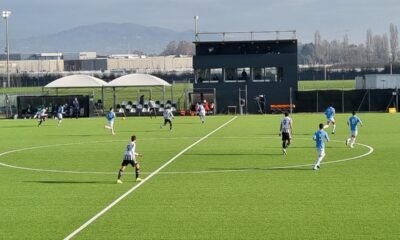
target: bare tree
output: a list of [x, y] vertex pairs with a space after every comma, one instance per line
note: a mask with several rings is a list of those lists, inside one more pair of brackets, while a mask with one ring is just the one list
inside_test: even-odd
[[321, 39], [320, 32], [317, 30], [314, 35], [314, 59], [316, 64], [320, 62], [321, 52]]
[[177, 46], [175, 41], [172, 41], [168, 43], [164, 50], [164, 51], [160, 54], [164, 56], [171, 55], [175, 55], [176, 53]]
[[180, 41], [176, 49], [176, 55], [189, 55], [193, 56], [195, 53], [195, 45], [193, 43], [185, 41]]
[[350, 57], [349, 52], [349, 38], [347, 34], [348, 33], [346, 33], [343, 38], [343, 41], [341, 45], [342, 54], [341, 55], [342, 59], [341, 63], [344, 64], [350, 62], [351, 55]]
[[371, 63], [372, 57], [372, 47], [373, 37], [372, 30], [370, 29], [368, 29], [366, 35], [366, 55], [368, 67]]
[[397, 54], [398, 40], [398, 31], [397, 26], [392, 23], [390, 25], [390, 42], [391, 60], [393, 62], [395, 62]]
[[174, 41], [172, 41], [168, 43], [161, 55], [165, 56], [168, 55], [189, 55], [193, 56], [195, 53], [195, 46], [193, 43], [184, 41], [180, 41], [178, 44]]

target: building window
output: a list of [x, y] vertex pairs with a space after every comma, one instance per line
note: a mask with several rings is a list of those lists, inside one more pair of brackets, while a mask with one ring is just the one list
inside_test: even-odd
[[251, 79], [251, 72], [249, 67], [245, 67], [247, 68], [226, 68], [225, 71], [225, 82], [245, 82]]
[[198, 69], [196, 70], [197, 74], [196, 72], [197, 78], [197, 82], [200, 83], [204, 82], [209, 81], [210, 77], [210, 69]]
[[251, 78], [250, 68], [246, 67], [248, 68], [237, 68], [237, 76], [238, 82], [244, 82]]
[[198, 69], [196, 70], [197, 80], [198, 83], [216, 83], [223, 79], [223, 70], [222, 68], [210, 69], [206, 68], [208, 69]]
[[234, 68], [226, 68], [225, 71], [225, 81], [228, 82], [235, 82], [236, 80], [236, 69]]
[[215, 69], [210, 69], [210, 75], [211, 77], [210, 82], [218, 82], [223, 79], [223, 69], [221, 68], [217, 68]]
[[280, 67], [268, 67], [264, 68], [253, 68], [253, 81], [256, 82], [281, 82], [283, 78], [283, 69]]

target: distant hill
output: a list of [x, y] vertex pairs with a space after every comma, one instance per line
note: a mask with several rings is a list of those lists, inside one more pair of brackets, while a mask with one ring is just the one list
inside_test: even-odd
[[157, 54], [161, 53], [170, 41], [192, 41], [194, 38], [194, 33], [190, 31], [179, 32], [168, 29], [156, 27], [149, 27], [136, 24], [128, 23], [117, 24], [113, 23], [98, 23], [100, 24], [87, 25], [78, 27], [52, 34], [35, 37], [19, 40], [15, 40], [12, 44], [12, 53], [19, 53], [54, 52], [71, 52], [94, 51], [100, 54], [121, 53], [125, 53], [139, 51], [149, 54]]

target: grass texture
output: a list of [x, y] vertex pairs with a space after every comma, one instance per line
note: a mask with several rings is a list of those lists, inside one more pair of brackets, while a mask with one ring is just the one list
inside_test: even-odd
[[134, 117], [123, 120], [119, 117], [115, 123], [117, 136], [102, 128], [107, 120], [102, 118], [84, 119], [66, 119], [59, 128], [55, 120], [49, 119], [38, 128], [36, 120], [0, 120], [1, 141], [0, 154], [0, 239], [63, 239], [130, 189], [136, 185], [131, 166], [122, 178], [124, 184], [116, 184], [116, 178], [126, 144], [133, 133], [137, 136], [137, 152], [142, 153], [141, 164], [142, 178], [149, 178], [139, 187], [76, 235], [72, 239], [294, 239], [400, 239], [400, 202], [399, 147], [400, 139], [399, 116], [395, 114], [362, 114], [358, 116], [363, 120], [364, 126], [359, 129], [358, 142], [372, 147], [374, 152], [366, 156], [343, 162], [332, 162], [356, 157], [367, 153], [369, 148], [359, 144], [353, 149], [346, 147], [344, 142], [350, 133], [346, 124], [348, 114], [337, 114], [337, 131], [327, 144], [325, 159], [320, 171], [310, 170], [317, 156], [312, 136], [320, 122], [326, 121], [322, 114], [292, 114], [294, 124], [293, 141], [286, 156], [282, 155], [280, 139], [278, 133], [281, 115], [259, 115], [239, 116], [228, 124], [189, 149], [153, 177], [148, 176], [186, 148], [233, 118], [235, 116], [209, 116], [203, 125], [197, 117], [175, 117], [172, 133], [166, 128], [160, 129], [161, 118]]

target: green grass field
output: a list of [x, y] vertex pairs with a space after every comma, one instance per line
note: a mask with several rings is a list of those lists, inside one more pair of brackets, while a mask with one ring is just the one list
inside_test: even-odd
[[321, 90], [350, 90], [355, 89], [355, 80], [327, 80], [309, 81], [305, 80], [307, 81], [298, 81], [298, 90], [300, 91]]
[[[360, 115], [364, 123], [359, 132], [358, 142], [363, 144], [351, 149], [343, 144], [349, 133], [345, 123], [349, 114], [337, 114], [337, 133], [330, 136], [332, 141], [327, 144], [325, 159], [320, 171], [311, 170], [316, 154], [312, 137], [319, 123], [325, 121], [323, 114], [296, 114], [292, 116], [294, 123], [293, 144], [289, 147], [287, 156], [283, 156], [278, 132], [281, 115], [249, 116], [219, 116], [208, 117], [203, 125], [197, 117], [175, 117], [174, 130], [160, 129], [161, 118], [151, 119], [144, 117], [117, 119], [115, 124], [117, 135], [113, 136], [103, 128], [106, 119], [66, 119], [60, 128], [52, 118], [38, 128], [36, 120], [0, 120], [1, 137], [0, 152], [0, 239], [64, 239], [126, 192], [136, 186], [132, 168], [123, 177], [124, 184], [116, 184], [116, 177], [126, 144], [133, 133], [137, 135], [137, 151], [145, 156], [140, 159], [144, 181], [129, 194], [71, 238], [74, 239], [325, 239], [400, 239], [400, 176], [399, 145], [400, 141], [399, 114], [365, 114]], [[371, 154], [368, 145], [375, 150]], [[158, 169], [157, 174], [149, 175]]]

